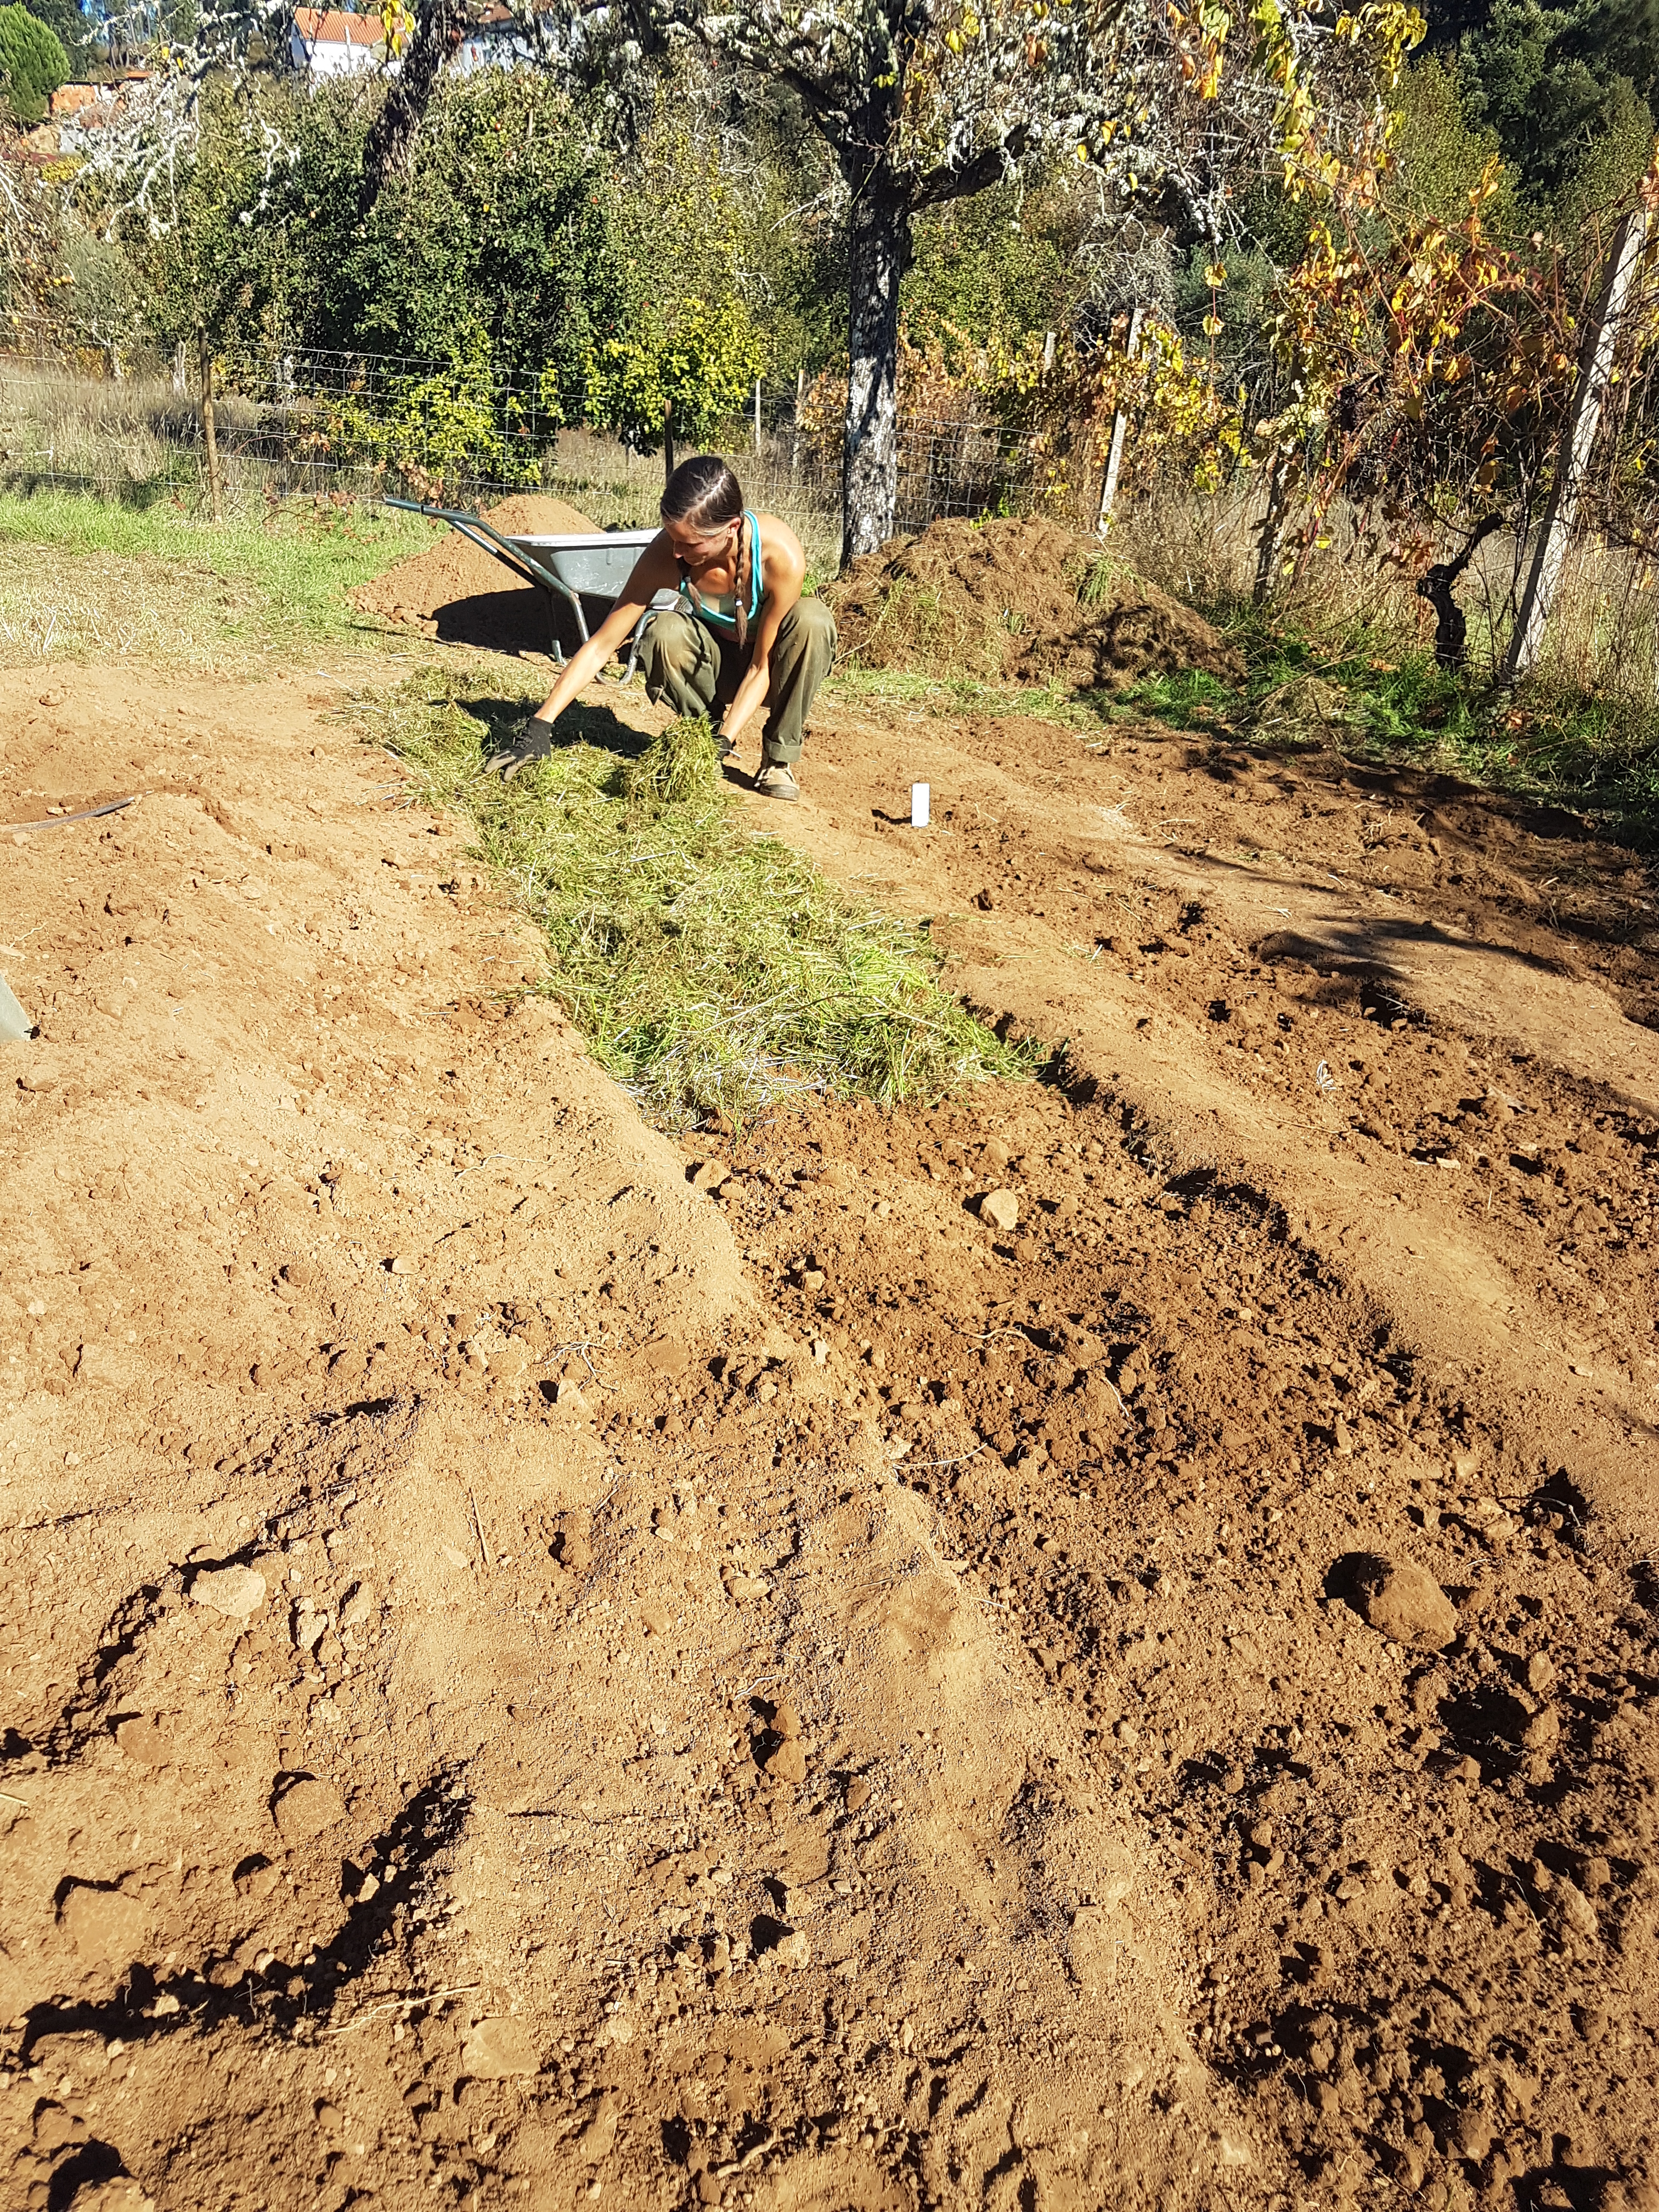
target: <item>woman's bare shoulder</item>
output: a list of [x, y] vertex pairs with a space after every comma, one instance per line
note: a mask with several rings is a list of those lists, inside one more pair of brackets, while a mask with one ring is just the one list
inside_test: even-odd
[[770, 566], [775, 559], [780, 557], [789, 568], [805, 570], [804, 552], [797, 536], [789, 525], [780, 517], [764, 513], [756, 515], [761, 533], [763, 565]]

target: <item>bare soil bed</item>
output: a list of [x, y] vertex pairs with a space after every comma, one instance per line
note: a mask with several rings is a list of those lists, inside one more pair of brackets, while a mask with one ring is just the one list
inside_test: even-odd
[[[438, 2203], [817, 2209], [1659, 2206], [1654, 1594], [1656, 1064], [1651, 878], [1573, 820], [1138, 731], [1101, 754], [1051, 724], [826, 710], [806, 753], [805, 803], [763, 819], [883, 899], [937, 916], [959, 988], [990, 1014], [1070, 1048], [1050, 1080], [890, 1115], [832, 1104], [675, 1147], [650, 1133], [541, 1000], [539, 949], [343, 719], [334, 679], [225, 688], [131, 672], [0, 680], [0, 820], [143, 791], [125, 814], [3, 842], [5, 971], [44, 1034], [0, 1051], [3, 1755], [0, 1777], [0, 2076], [9, 2204], [190, 2208]], [[902, 827], [902, 790], [933, 780], [936, 830]]]

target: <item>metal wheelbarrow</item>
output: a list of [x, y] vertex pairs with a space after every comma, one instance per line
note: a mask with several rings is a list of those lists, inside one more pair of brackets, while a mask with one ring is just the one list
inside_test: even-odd
[[[555, 593], [563, 598], [574, 610], [580, 639], [586, 643], [591, 636], [583, 603], [584, 596], [613, 603], [627, 583], [641, 550], [659, 534], [655, 529], [564, 535], [504, 535], [473, 513], [445, 509], [405, 499], [386, 496], [384, 504], [444, 522], [547, 595], [550, 610]], [[657, 592], [632, 631], [623, 682], [629, 681], [635, 671], [641, 637], [653, 613], [678, 605], [678, 592]], [[555, 632], [550, 639], [556, 664], [562, 667], [566, 659]]]

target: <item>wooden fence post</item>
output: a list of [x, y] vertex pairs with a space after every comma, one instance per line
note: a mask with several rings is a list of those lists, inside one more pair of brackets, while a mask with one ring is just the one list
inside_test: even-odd
[[214, 365], [210, 343], [205, 332], [202, 332], [199, 342], [201, 389], [200, 408], [211, 514], [216, 525], [222, 521], [222, 490], [216, 436], [214, 398]]
[[1587, 331], [1567, 423], [1563, 436], [1554, 482], [1546, 509], [1527, 586], [1500, 682], [1507, 686], [1530, 672], [1541, 649], [1607, 390], [1620, 324], [1628, 308], [1648, 232], [1645, 210], [1628, 212], [1617, 228], [1605, 268], [1601, 287]]
[[[1096, 526], [1097, 534], [1103, 537], [1107, 532], [1115, 501], [1128, 423], [1127, 413], [1121, 408], [1115, 412], [1107, 464]], [[1144, 309], [1139, 305], [1133, 309], [1128, 332], [1127, 355], [1131, 361], [1137, 356]]]

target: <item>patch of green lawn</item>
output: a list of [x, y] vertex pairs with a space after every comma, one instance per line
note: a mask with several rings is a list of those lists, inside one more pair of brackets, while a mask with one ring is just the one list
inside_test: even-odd
[[0, 659], [11, 663], [133, 656], [194, 665], [234, 664], [251, 654], [280, 653], [299, 642], [368, 641], [381, 634], [348, 603], [350, 589], [434, 540], [434, 526], [391, 509], [292, 501], [267, 516], [237, 514], [219, 525], [207, 524], [167, 502], [136, 506], [48, 489], [29, 495], [0, 495]]

